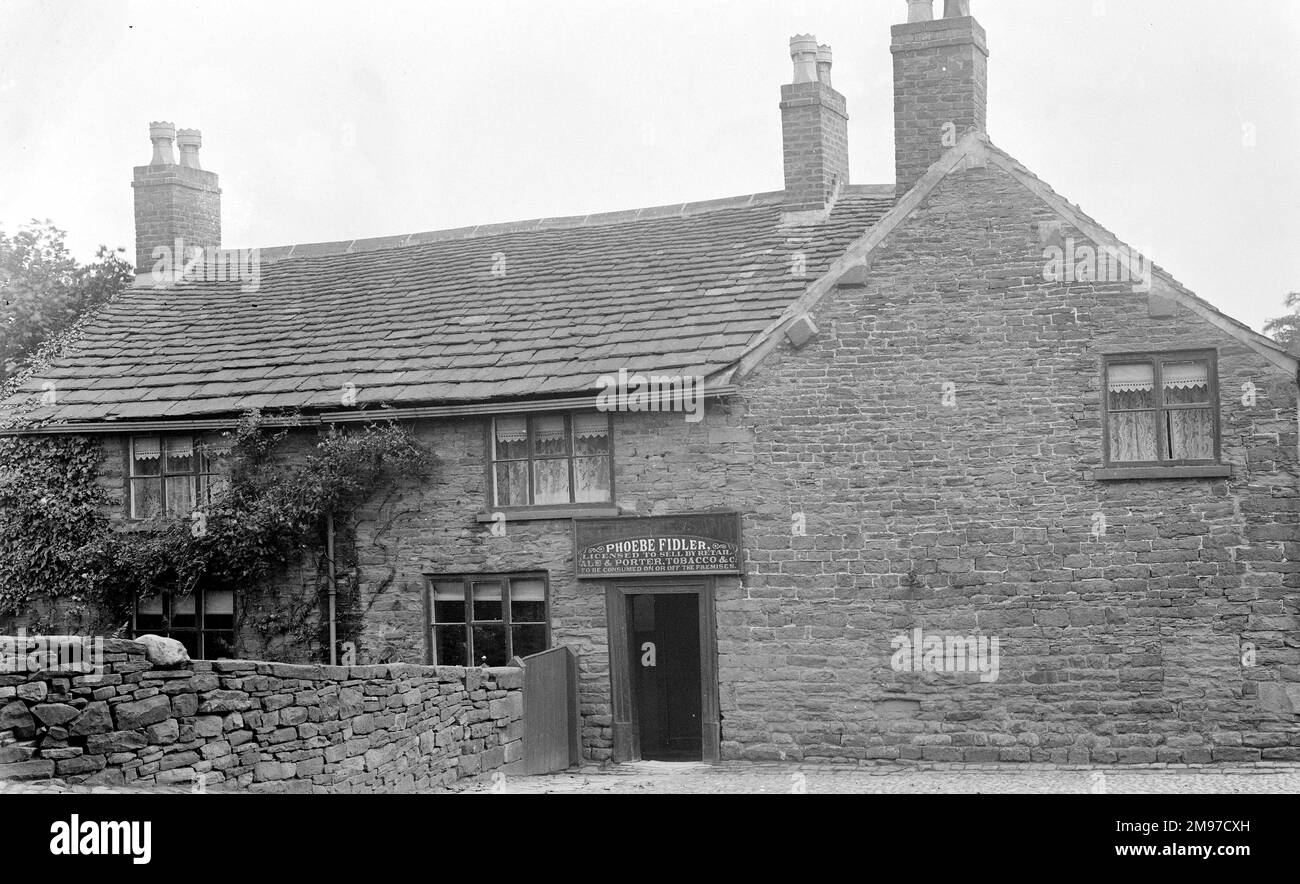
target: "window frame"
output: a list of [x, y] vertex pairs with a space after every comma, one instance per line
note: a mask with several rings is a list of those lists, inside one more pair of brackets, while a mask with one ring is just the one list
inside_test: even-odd
[[[487, 512], [542, 513], [613, 507], [616, 496], [614, 438], [612, 412], [571, 409], [530, 412], [513, 412], [490, 415], [485, 423], [485, 493]], [[535, 462], [539, 460], [558, 460], [558, 457], [538, 457], [533, 454], [533, 421], [536, 417], [562, 416], [565, 422], [568, 447], [567, 460], [569, 467], [569, 502], [552, 504], [538, 504], [534, 503], [501, 505], [497, 504], [497, 464], [526, 462], [528, 466], [528, 493], [530, 502], [535, 496]], [[573, 432], [573, 419], [575, 415], [592, 413], [605, 416], [610, 450], [606, 456], [609, 468], [609, 494], [606, 500], [576, 502], [576, 460], [593, 457], [576, 455]], [[495, 423], [501, 418], [524, 418], [526, 423], [526, 458], [497, 460]]]
[[[1193, 349], [1189, 350], [1147, 351], [1103, 355], [1100, 373], [1101, 428], [1104, 471], [1110, 471], [1218, 467], [1222, 465], [1221, 426], [1217, 349]], [[1156, 461], [1113, 461], [1110, 446], [1109, 372], [1112, 365], [1140, 363], [1150, 363], [1153, 369], [1153, 397], [1156, 403], [1151, 410], [1156, 416]], [[1212, 413], [1213, 459], [1173, 459], [1168, 457], [1167, 414], [1173, 410], [1206, 410]], [[1163, 368], [1167, 362], [1207, 361], [1208, 405], [1169, 405], [1164, 401]], [[1129, 409], [1115, 412], [1128, 413]]]
[[141, 630], [138, 625], [140, 605], [143, 597], [138, 593], [134, 596], [131, 615], [131, 639], [150, 634], [174, 639], [174, 633], [196, 634], [197, 638], [198, 655], [193, 659], [210, 659], [206, 654], [206, 638], [208, 633], [230, 633], [231, 657], [214, 659], [237, 659], [238, 628], [240, 603], [237, 593], [232, 590], [217, 590], [232, 593], [231, 629], [210, 629], [206, 627], [207, 607], [207, 590], [195, 590], [191, 595], [195, 603], [195, 628], [177, 628], [172, 626], [174, 594], [171, 590], [164, 590], [160, 595], [163, 607], [163, 618], [166, 625], [162, 630]]
[[[211, 502], [214, 479], [225, 480], [225, 473], [213, 469], [213, 460], [208, 446], [197, 433], [160, 432], [155, 433], [137, 433], [124, 435], [125, 443], [123, 447], [124, 467], [124, 500], [126, 517], [129, 522], [146, 522], [153, 518], [188, 518], [190, 514]], [[166, 479], [188, 477], [192, 479], [194, 504], [190, 511], [183, 514], [168, 512], [167, 506]], [[192, 451], [193, 469], [188, 472], [166, 472], [166, 441], [170, 438], [190, 438]], [[136, 482], [155, 479], [160, 492], [161, 509], [156, 516], [136, 516], [134, 492]], [[157, 475], [144, 476], [134, 474], [136, 442], [147, 439], [157, 440], [159, 445], [159, 471]], [[200, 491], [200, 479], [208, 477], [205, 500]]]
[[[545, 634], [543, 651], [554, 648], [551, 621], [551, 589], [548, 571], [521, 571], [517, 572], [479, 573], [426, 574], [424, 600], [425, 663], [432, 666], [453, 665], [437, 662], [436, 630], [439, 625], [435, 619], [434, 593], [436, 584], [461, 582], [465, 608], [465, 621], [461, 623], [442, 624], [448, 626], [464, 626], [467, 657], [464, 668], [478, 668], [481, 664], [475, 662], [473, 636], [474, 626], [500, 626], [504, 631], [507, 652], [506, 665], [515, 657], [513, 642], [511, 611], [512, 582], [518, 580], [539, 580], [543, 583], [544, 625]], [[499, 582], [502, 587], [502, 619], [498, 621], [477, 621], [473, 619], [473, 584]], [[538, 621], [521, 621], [525, 624], [535, 625]]]

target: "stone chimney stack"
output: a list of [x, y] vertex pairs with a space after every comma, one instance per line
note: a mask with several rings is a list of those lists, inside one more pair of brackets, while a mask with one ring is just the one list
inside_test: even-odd
[[[216, 249], [221, 245], [220, 212], [220, 191], [217, 174], [202, 169], [199, 160], [201, 137], [199, 130], [178, 130], [171, 122], [153, 122], [149, 130], [154, 152], [149, 165], [135, 167], [133, 180], [136, 236], [136, 270], [138, 274], [148, 273], [161, 258], [153, 252], [160, 247], [168, 249], [174, 266], [180, 266], [193, 248]], [[180, 147], [180, 163], [175, 159], [174, 149], [177, 143]], [[178, 240], [183, 253], [175, 254]]]
[[908, 0], [908, 22], [892, 27], [892, 48], [894, 63], [896, 173], [898, 196], [904, 195], [947, 150], [955, 145], [969, 130], [986, 131], [988, 47], [984, 30], [970, 14], [970, 0], [945, 0], [943, 19], [933, 19], [933, 0]]
[[824, 209], [839, 188], [849, 183], [849, 173], [846, 99], [831, 86], [832, 51], [830, 46], [819, 45], [813, 35], [799, 35], [790, 39], [790, 52], [794, 65], [793, 82], [782, 87], [781, 107], [783, 128], [785, 207], [788, 212]]

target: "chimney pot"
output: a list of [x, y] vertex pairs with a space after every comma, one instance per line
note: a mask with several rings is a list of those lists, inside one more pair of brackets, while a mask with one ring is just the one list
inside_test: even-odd
[[153, 145], [153, 154], [150, 165], [175, 165], [176, 161], [173, 149], [173, 144], [177, 136], [177, 131], [174, 123], [163, 121], [150, 122], [149, 135]]
[[832, 86], [832, 47], [824, 44], [819, 46], [816, 57], [817, 67], [817, 72], [819, 81], [829, 87]]
[[818, 45], [814, 35], [796, 35], [790, 39], [790, 49], [791, 57], [794, 63], [794, 77], [793, 82], [797, 84], [817, 81], [817, 63]]
[[180, 149], [180, 165], [195, 169], [201, 169], [199, 157], [199, 150], [201, 146], [201, 131], [196, 129], [181, 129], [177, 134], [177, 143]]
[[970, 0], [945, 0], [944, 14], [944, 18], [968, 17], [971, 15], [970, 6]]
[[934, 0], [907, 0], [908, 4], [908, 23], [920, 22], [933, 20], [933, 6]]

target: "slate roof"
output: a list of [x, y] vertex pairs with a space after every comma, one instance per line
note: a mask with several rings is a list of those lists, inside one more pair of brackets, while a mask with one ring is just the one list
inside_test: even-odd
[[21, 388], [38, 394], [47, 380], [56, 383], [57, 403], [31, 411], [30, 418], [57, 422], [212, 417], [255, 408], [339, 409], [343, 385], [355, 383], [358, 406], [443, 404], [582, 394], [596, 389], [598, 377], [620, 370], [709, 375], [729, 367], [855, 239], [862, 237], [894, 204], [892, 188], [846, 187], [828, 216], [814, 223], [782, 224], [781, 193], [607, 215], [517, 223], [347, 243], [317, 244], [264, 250], [259, 290], [242, 292], [239, 283], [190, 282], [132, 288], [107, 305], [73, 346]]

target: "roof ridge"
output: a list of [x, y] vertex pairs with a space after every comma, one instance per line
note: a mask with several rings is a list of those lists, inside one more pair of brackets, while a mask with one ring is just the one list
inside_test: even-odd
[[[514, 233], [594, 228], [651, 220], [691, 217], [712, 212], [781, 204], [785, 197], [785, 191], [767, 191], [736, 196], [581, 215], [557, 216], [348, 240], [290, 244], [259, 249], [260, 259], [267, 264], [294, 259], [363, 253], [431, 243], [483, 238]], [[841, 192], [841, 197], [893, 199], [895, 191], [894, 185], [846, 185]]]

